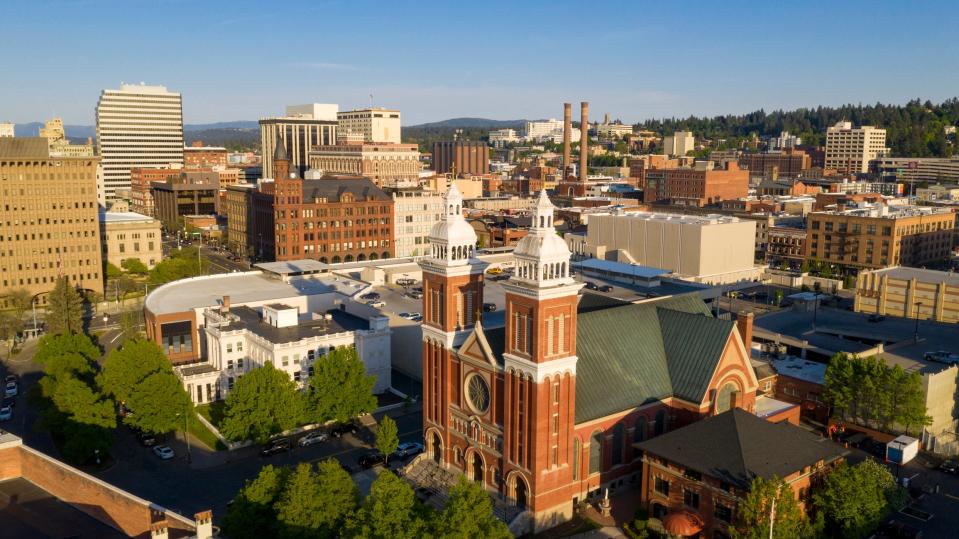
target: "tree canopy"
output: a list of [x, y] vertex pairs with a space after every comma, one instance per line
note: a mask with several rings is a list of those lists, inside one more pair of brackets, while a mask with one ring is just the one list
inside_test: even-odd
[[149, 271], [149, 276], [148, 281], [152, 284], [161, 284], [185, 278], [197, 276], [203, 274], [202, 267], [202, 262], [198, 262], [197, 257], [197, 248], [193, 247], [188, 247], [178, 250], [172, 250], [169, 257], [156, 264], [153, 269]]
[[271, 436], [302, 424], [305, 414], [304, 396], [285, 372], [277, 370], [270, 362], [262, 367], [254, 369], [238, 379], [229, 393], [224, 405], [224, 416], [220, 426], [221, 434], [232, 441], [252, 440], [258, 443], [265, 443]]
[[833, 409], [833, 413], [844, 420], [850, 420], [868, 426], [886, 430], [900, 426], [909, 431], [931, 423], [931, 419], [927, 414], [921, 375], [917, 372], [907, 373], [898, 365], [890, 366], [875, 357], [861, 358], [838, 353], [830, 361], [825, 373], [823, 397]]
[[350, 522], [348, 535], [368, 539], [416, 539], [429, 536], [429, 525], [433, 515], [429, 508], [418, 501], [412, 488], [404, 481], [388, 470], [384, 470], [373, 483], [369, 495]]
[[823, 515], [827, 529], [832, 530], [836, 537], [855, 539], [868, 536], [875, 529], [901, 496], [893, 476], [886, 467], [868, 458], [856, 465], [842, 464], [835, 470], [825, 476], [823, 484], [813, 493], [814, 507]]
[[191, 399], [186, 393], [180, 380], [174, 373], [170, 363], [156, 344], [145, 340], [129, 340], [109, 354], [98, 377], [98, 383], [104, 391], [134, 413], [124, 417], [124, 423], [146, 432], [159, 433], [168, 432], [177, 429], [184, 414], [192, 413], [193, 407]]
[[59, 277], [55, 286], [48, 296], [46, 323], [48, 332], [56, 334], [62, 333], [81, 332], [83, 327], [82, 322], [82, 308], [83, 300], [75, 288], [66, 277]]
[[[730, 529], [731, 535], [734, 539], [766, 539], [770, 537], [778, 539], [791, 539], [811, 536], [811, 531], [795, 498], [792, 488], [782, 480], [775, 477], [769, 480], [757, 477], [752, 482], [745, 500], [739, 504], [734, 524]], [[774, 514], [772, 535], [770, 535], [770, 513]], [[775, 510], [770, 506], [775, 499]]]
[[375, 382], [375, 377], [366, 373], [364, 366], [353, 347], [339, 347], [326, 354], [313, 363], [314, 373], [309, 379], [308, 392], [310, 404], [310, 415], [313, 422], [322, 423], [331, 420], [345, 422], [363, 413], [371, 413], [376, 407], [376, 399], [372, 392]]
[[449, 496], [444, 510], [436, 519], [433, 536], [442, 538], [455, 539], [467, 537], [502, 538], [511, 538], [512, 536], [505, 524], [494, 516], [492, 510], [492, 503], [488, 493], [478, 484], [467, 480], [464, 476], [460, 476], [459, 482], [450, 489]]
[[222, 526], [232, 539], [259, 539], [265, 537], [277, 537], [278, 531], [276, 515], [273, 505], [282, 492], [290, 471], [285, 468], [276, 468], [271, 465], [263, 466], [255, 479], [247, 481], [234, 500], [223, 519]]
[[138, 274], [146, 274], [148, 270], [147, 266], [140, 260], [136, 258], [129, 258], [122, 260], [121, 265], [122, 268], [131, 273]]
[[387, 461], [389, 457], [397, 448], [399, 443], [397, 426], [394, 420], [389, 416], [384, 416], [379, 425], [376, 435], [375, 444], [378, 451], [383, 454]]

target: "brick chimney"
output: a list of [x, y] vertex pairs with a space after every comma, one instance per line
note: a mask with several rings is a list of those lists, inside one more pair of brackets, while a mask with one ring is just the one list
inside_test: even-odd
[[571, 103], [564, 103], [564, 145], [563, 162], [562, 179], [564, 180], [568, 177], [571, 164], [570, 160], [571, 156], [570, 146], [571, 142]]
[[222, 299], [222, 303], [221, 310], [222, 313], [229, 313], [230, 311], [231, 304], [231, 300], [229, 295], [224, 295]]
[[588, 151], [587, 147], [588, 143], [588, 120], [589, 102], [581, 102], [581, 131], [580, 154], [580, 163], [579, 178], [581, 182], [587, 182]]
[[152, 523], [150, 527], [150, 539], [169, 539], [168, 525], [166, 519], [164, 519], [157, 522]]
[[196, 539], [213, 539], [212, 510], [207, 510], [196, 514], [195, 515], [195, 519]]
[[751, 355], [751, 350], [753, 330], [754, 312], [740, 312], [736, 314], [736, 326], [742, 340], [746, 349], [747, 354]]

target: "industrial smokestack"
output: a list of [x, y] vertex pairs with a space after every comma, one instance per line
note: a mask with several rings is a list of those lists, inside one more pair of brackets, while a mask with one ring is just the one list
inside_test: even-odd
[[571, 103], [564, 103], [564, 147], [563, 160], [562, 179], [564, 180], [568, 177], [571, 164], [570, 160], [571, 128]]
[[588, 116], [589, 106], [588, 102], [581, 102], [581, 132], [579, 176], [581, 182], [587, 182], [587, 169], [588, 155], [587, 151], [588, 137]]

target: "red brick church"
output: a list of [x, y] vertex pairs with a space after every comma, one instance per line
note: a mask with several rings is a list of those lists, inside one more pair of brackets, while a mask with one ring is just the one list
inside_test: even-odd
[[443, 219], [430, 232], [431, 256], [420, 261], [423, 271], [423, 379], [424, 435], [429, 456], [439, 465], [462, 473], [531, 512], [538, 530], [570, 519], [575, 502], [639, 479], [643, 463], [633, 444], [737, 406], [753, 412], [757, 383], [741, 333], [750, 339], [751, 318], [736, 322], [716, 319], [697, 295], [674, 296], [631, 304], [596, 295], [580, 295], [581, 284], [570, 277], [570, 252], [553, 227], [553, 206], [543, 191], [534, 207], [531, 231], [515, 248], [516, 271], [505, 284], [505, 321], [493, 322], [500, 312], [481, 321], [485, 264], [475, 257], [476, 234], [462, 216], [462, 198], [454, 185], [448, 191]]

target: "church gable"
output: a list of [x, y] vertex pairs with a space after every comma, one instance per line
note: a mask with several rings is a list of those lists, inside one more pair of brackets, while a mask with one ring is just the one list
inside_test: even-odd
[[721, 356], [711, 375], [709, 383], [709, 389], [700, 402], [703, 407], [709, 405], [714, 396], [723, 393], [724, 387], [728, 386], [726, 393], [733, 388], [741, 394], [738, 404], [750, 411], [755, 400], [755, 394], [758, 388], [758, 381], [738, 331], [731, 330], [727, 338]]
[[477, 322], [473, 330], [457, 351], [460, 356], [469, 358], [495, 366], [498, 364], [497, 357], [493, 352], [489, 343], [484, 333], [481, 323]]

